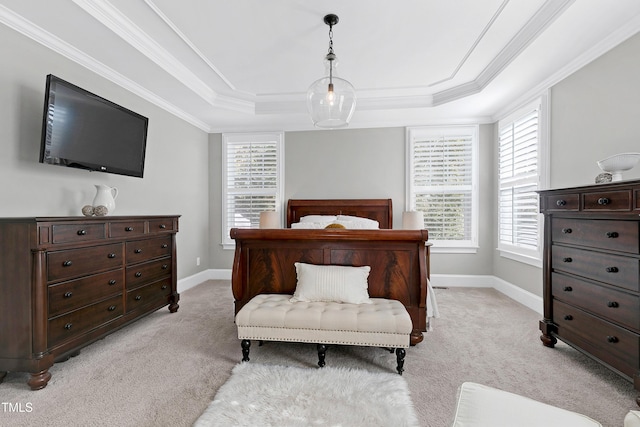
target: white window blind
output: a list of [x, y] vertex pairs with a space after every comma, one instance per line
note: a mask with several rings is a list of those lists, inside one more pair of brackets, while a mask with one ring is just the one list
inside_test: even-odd
[[223, 134], [223, 141], [223, 232], [223, 245], [234, 245], [229, 236], [231, 228], [258, 228], [260, 212], [270, 210], [281, 211], [280, 207], [282, 198], [282, 133], [270, 133], [268, 134]]
[[499, 249], [507, 250], [527, 256], [540, 258], [540, 218], [537, 192], [540, 180], [540, 102], [536, 102], [517, 113], [514, 119], [499, 122]]
[[429, 240], [434, 242], [434, 249], [440, 247], [477, 247], [477, 153], [477, 126], [462, 126], [458, 127], [444, 127], [412, 128], [408, 130], [409, 175], [408, 209], [424, 212], [425, 227], [429, 233]]

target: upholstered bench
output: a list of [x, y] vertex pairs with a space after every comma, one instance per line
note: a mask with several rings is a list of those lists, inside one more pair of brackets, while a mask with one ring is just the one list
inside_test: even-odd
[[249, 361], [250, 340], [316, 343], [318, 351], [318, 365], [322, 368], [325, 364], [325, 355], [327, 344], [385, 347], [395, 349], [397, 360], [397, 372], [402, 375], [406, 350], [410, 344], [410, 336], [412, 329], [412, 321], [403, 304], [395, 300], [380, 298], [371, 298], [369, 303], [361, 304], [334, 302], [319, 302], [291, 301], [293, 295], [283, 294], [261, 294], [252, 298], [237, 314], [235, 319], [243, 355], [243, 361]]

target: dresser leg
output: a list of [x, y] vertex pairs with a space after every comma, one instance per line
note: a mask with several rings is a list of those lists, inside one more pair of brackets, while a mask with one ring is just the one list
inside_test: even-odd
[[7, 374], [7, 372], [5, 371], [0, 371], [0, 383], [2, 383]]
[[30, 386], [31, 390], [39, 390], [44, 388], [47, 384], [51, 377], [51, 373], [48, 372], [48, 368], [44, 370], [36, 373], [30, 373], [31, 377], [28, 381], [27, 384]]
[[169, 308], [170, 313], [174, 313], [178, 311], [179, 306], [178, 302], [179, 300], [179, 294], [175, 294], [170, 297], [170, 301]]
[[550, 335], [546, 335], [544, 334], [540, 336], [540, 340], [541, 340], [544, 346], [548, 347], [553, 348], [557, 342], [557, 340], [554, 336]]

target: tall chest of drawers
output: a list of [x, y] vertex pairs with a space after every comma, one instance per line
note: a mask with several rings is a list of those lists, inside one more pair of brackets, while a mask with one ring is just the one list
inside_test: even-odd
[[141, 317], [167, 305], [171, 313], [178, 310], [175, 237], [178, 230], [178, 216], [67, 217], [33, 218], [0, 218], [0, 382], [8, 371], [22, 371], [31, 373], [28, 383], [33, 390], [44, 388], [52, 375], [47, 371], [56, 362], [78, 354], [81, 348]]
[[540, 208], [545, 217], [544, 254], [544, 319], [540, 322], [541, 338], [544, 345], [554, 347], [558, 338], [587, 354], [633, 382], [636, 390], [640, 390], [640, 181], [624, 181], [613, 183], [573, 188], [540, 191]]

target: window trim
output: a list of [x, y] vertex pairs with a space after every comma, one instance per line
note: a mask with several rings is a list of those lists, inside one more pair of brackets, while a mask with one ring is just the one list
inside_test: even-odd
[[405, 205], [406, 211], [415, 210], [415, 199], [413, 195], [413, 178], [412, 173], [414, 162], [412, 154], [412, 146], [414, 138], [419, 138], [419, 135], [431, 135], [436, 132], [444, 134], [460, 133], [461, 129], [468, 129], [472, 139], [471, 154], [472, 158], [471, 185], [471, 239], [462, 241], [429, 239], [432, 244], [431, 253], [476, 253], [479, 247], [479, 157], [479, 123], [471, 125], [442, 125], [407, 127], [405, 133], [405, 157], [406, 161]]
[[[522, 117], [535, 108], [539, 109], [538, 120], [537, 187], [537, 191], [548, 188], [549, 177], [550, 125], [549, 90], [508, 113], [496, 123], [496, 164], [499, 168], [500, 160], [500, 152], [499, 148], [501, 123], [511, 123]], [[498, 215], [496, 215], [496, 231], [497, 251], [501, 257], [542, 268], [544, 228], [544, 216], [538, 212], [538, 240], [537, 250], [528, 249], [505, 243], [500, 240], [500, 194], [501, 184], [498, 170], [496, 170], [496, 208]]]
[[221, 245], [223, 249], [230, 250], [235, 249], [235, 241], [230, 238], [226, 225], [227, 221], [226, 213], [227, 209], [228, 160], [227, 156], [229, 143], [264, 142], [276, 141], [276, 150], [277, 164], [276, 169], [277, 181], [275, 210], [279, 213], [281, 224], [283, 219], [284, 183], [284, 132], [280, 131], [272, 131], [269, 132], [222, 133], [222, 140], [221, 148], [222, 156], [222, 181], [221, 222]]

